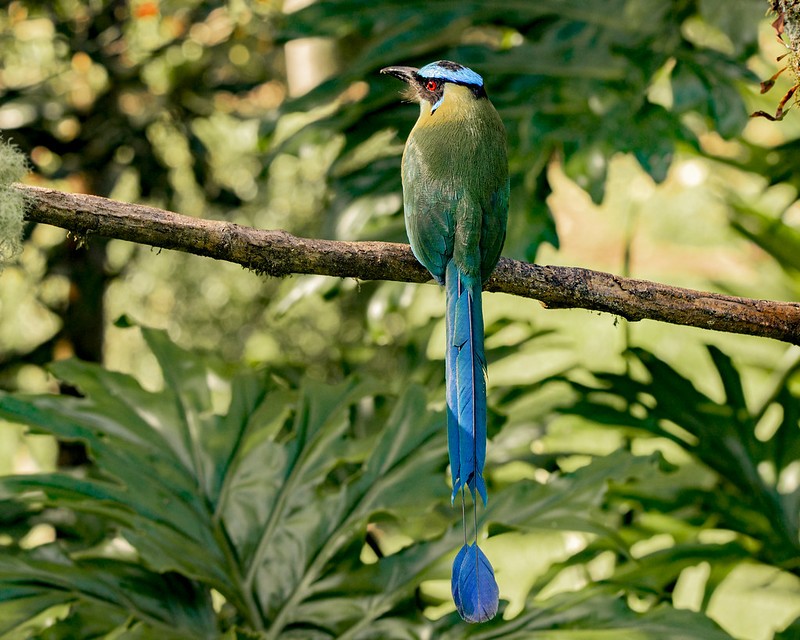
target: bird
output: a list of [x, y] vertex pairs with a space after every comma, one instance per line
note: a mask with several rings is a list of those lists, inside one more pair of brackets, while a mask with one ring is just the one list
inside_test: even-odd
[[[405, 225], [414, 255], [446, 291], [446, 345], [445, 370], [449, 464], [452, 480], [451, 505], [460, 492], [464, 543], [453, 564], [451, 588], [457, 611], [465, 621], [477, 623], [492, 619], [498, 611], [499, 591], [492, 565], [477, 543], [477, 493], [485, 506], [488, 499], [484, 475], [487, 411], [482, 288], [499, 261], [506, 234], [510, 189], [505, 128], [501, 118], [487, 96], [482, 76], [471, 69], [453, 61], [441, 60], [420, 67], [390, 66], [380, 70], [407, 83], [406, 97], [420, 104], [419, 116], [405, 143], [401, 171]], [[464, 493], [469, 492], [473, 507], [474, 541], [468, 542]]]

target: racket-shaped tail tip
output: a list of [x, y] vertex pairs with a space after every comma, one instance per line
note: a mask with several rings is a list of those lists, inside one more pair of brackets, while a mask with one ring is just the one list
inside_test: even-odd
[[474, 544], [462, 546], [454, 561], [451, 582], [452, 594], [458, 613], [466, 622], [477, 623], [489, 621], [496, 615], [499, 604], [499, 590], [495, 578], [493, 569], [486, 555]]

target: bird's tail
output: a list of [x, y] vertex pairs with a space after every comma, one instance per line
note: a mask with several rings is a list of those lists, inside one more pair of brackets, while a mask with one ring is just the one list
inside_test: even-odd
[[483, 473], [486, 449], [486, 400], [485, 359], [483, 347], [484, 333], [482, 312], [480, 280], [471, 284], [451, 260], [447, 266], [445, 285], [447, 300], [446, 320], [447, 326], [446, 385], [448, 416], [448, 445], [453, 488], [451, 503], [463, 486], [469, 487], [474, 499], [476, 490], [486, 504], [487, 496]]
[[465, 490], [469, 489], [473, 501], [474, 525], [474, 543], [467, 544], [466, 521], [464, 522], [465, 542], [454, 563], [452, 577], [452, 594], [460, 615], [469, 622], [481, 622], [493, 618], [498, 608], [498, 589], [491, 564], [477, 545], [477, 493], [486, 505], [487, 496], [483, 473], [486, 450], [486, 393], [484, 339], [480, 276], [476, 279], [465, 276], [451, 259], [447, 266], [445, 282], [447, 301], [446, 387], [448, 423], [448, 445], [453, 488], [451, 503], [460, 490], [462, 497], [462, 514]]

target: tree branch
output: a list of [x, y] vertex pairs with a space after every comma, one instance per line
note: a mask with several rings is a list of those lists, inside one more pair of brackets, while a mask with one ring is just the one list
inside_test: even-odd
[[[282, 231], [261, 230], [226, 222], [193, 218], [147, 206], [119, 202], [95, 196], [72, 194], [36, 187], [17, 185], [29, 202], [26, 218], [30, 221], [58, 226], [80, 236], [97, 235], [191, 253], [236, 263], [262, 274], [279, 277], [291, 274], [318, 274], [367, 280], [387, 280], [422, 283], [430, 280], [429, 274], [415, 259], [408, 245], [382, 242], [349, 242], [299, 238]], [[580, 308], [611, 313], [633, 321], [649, 319], [675, 324], [771, 338], [800, 345], [800, 303], [750, 299], [692, 290], [580, 268], [538, 265], [502, 258], [485, 289], [540, 300], [547, 308]]]

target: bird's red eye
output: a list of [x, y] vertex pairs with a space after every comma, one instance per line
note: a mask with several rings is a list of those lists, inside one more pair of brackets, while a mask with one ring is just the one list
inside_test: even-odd
[[438, 88], [438, 83], [434, 80], [428, 80], [425, 86], [428, 91], [433, 92]]

